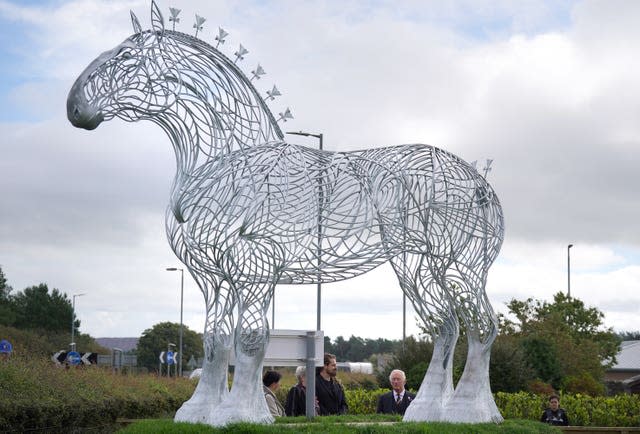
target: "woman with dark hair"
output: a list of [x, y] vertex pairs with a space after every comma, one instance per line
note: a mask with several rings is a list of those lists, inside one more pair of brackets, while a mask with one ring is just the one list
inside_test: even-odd
[[263, 377], [263, 390], [268, 408], [272, 416], [276, 417], [280, 417], [285, 415], [284, 409], [276, 397], [275, 392], [280, 386], [281, 374], [275, 371], [267, 370]]

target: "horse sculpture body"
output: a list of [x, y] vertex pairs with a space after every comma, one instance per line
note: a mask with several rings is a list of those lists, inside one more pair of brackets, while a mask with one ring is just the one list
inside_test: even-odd
[[[73, 85], [67, 103], [68, 118], [74, 126], [93, 130], [103, 121], [117, 116], [127, 121], [150, 120], [167, 132], [176, 153], [177, 168], [165, 221], [170, 245], [201, 288], [207, 308], [204, 337], [205, 359], [201, 379], [193, 395], [176, 414], [176, 420], [222, 425], [234, 421], [272, 422], [261, 389], [262, 364], [269, 335], [267, 312], [276, 283], [332, 282], [354, 277], [390, 260], [402, 288], [434, 337], [434, 354], [417, 396], [407, 411], [404, 420], [432, 420], [480, 422], [502, 420], [491, 394], [488, 375], [490, 349], [497, 332], [495, 316], [484, 291], [488, 269], [498, 254], [503, 237], [503, 217], [499, 201], [488, 183], [472, 166], [446, 151], [428, 145], [408, 145], [350, 152], [325, 152], [286, 143], [275, 119], [253, 85], [233, 61], [208, 44], [187, 34], [166, 30], [156, 3], [152, 5], [152, 30], [144, 32], [133, 14], [134, 34], [112, 50], [105, 52], [92, 62]], [[459, 317], [466, 329], [469, 345], [467, 363], [462, 377], [454, 390], [452, 378], [452, 357], [459, 330]], [[229, 355], [234, 345], [237, 363], [231, 391], [227, 388]]]

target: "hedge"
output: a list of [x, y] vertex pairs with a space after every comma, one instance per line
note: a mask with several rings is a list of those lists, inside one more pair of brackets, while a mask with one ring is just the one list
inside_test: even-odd
[[36, 429], [60, 432], [70, 427], [78, 428], [101, 427], [114, 425], [117, 418], [139, 418], [171, 415], [193, 392], [195, 385], [191, 381], [144, 376], [113, 375], [111, 371], [95, 367], [65, 369], [54, 366], [51, 361], [22, 359], [13, 357], [0, 363], [0, 432], [11, 431], [23, 432]]
[[[623, 394], [610, 397], [599, 396], [595, 397], [578, 394], [573, 395], [563, 394], [561, 398], [561, 405], [567, 412], [571, 425], [584, 426], [619, 427], [640, 426], [640, 395], [633, 395]], [[538, 421], [547, 405], [548, 396], [536, 395], [526, 392], [511, 393], [497, 392], [495, 396], [496, 403], [505, 419], [521, 419]], [[350, 414], [369, 414], [376, 412], [377, 398], [387, 390], [368, 391], [364, 390], [347, 390], [345, 392]]]
[[[0, 432], [45, 429], [52, 431], [61, 431], [66, 427], [83, 428], [113, 425], [117, 418], [146, 418], [169, 417], [191, 396], [195, 387], [195, 382], [185, 379], [170, 379], [147, 375], [116, 375], [107, 370], [95, 367], [63, 369], [55, 367], [50, 361], [11, 358], [0, 362]], [[595, 426], [640, 426], [640, 395], [619, 395], [611, 397], [595, 397], [563, 394], [560, 403], [566, 410], [572, 425]], [[496, 402], [505, 419], [521, 419], [537, 421], [546, 405], [546, 396], [521, 393], [496, 393]], [[347, 387], [345, 392], [350, 414], [366, 415], [375, 413], [378, 397], [388, 390], [383, 389], [367, 390], [360, 388]], [[281, 400], [286, 396], [287, 386], [277, 393]]]
[[[593, 397], [579, 394], [572, 395], [563, 393], [560, 398], [562, 408], [566, 410], [571, 425], [608, 427], [615, 426], [621, 427], [640, 426], [640, 395], [634, 395], [622, 394], [610, 397], [600, 396]], [[495, 394], [496, 402], [504, 418], [514, 418], [534, 420], [538, 420], [547, 404], [547, 396], [534, 395], [526, 392], [510, 393], [499, 392]]]

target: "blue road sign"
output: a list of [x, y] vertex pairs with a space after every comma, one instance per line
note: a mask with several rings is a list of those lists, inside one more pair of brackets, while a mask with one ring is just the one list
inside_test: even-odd
[[74, 351], [72, 351], [67, 354], [67, 360], [70, 365], [72, 365], [76, 366], [82, 363], [81, 356], [78, 352]]
[[0, 354], [10, 354], [12, 351], [12, 345], [8, 340], [4, 339], [0, 341]]
[[167, 364], [172, 365], [175, 363], [174, 354], [174, 352], [172, 351], [168, 351], [166, 354]]

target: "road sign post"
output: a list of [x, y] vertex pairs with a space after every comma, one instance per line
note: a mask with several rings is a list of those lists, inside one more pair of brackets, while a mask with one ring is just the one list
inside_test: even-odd
[[170, 376], [171, 369], [174, 364], [174, 352], [170, 351], [167, 351], [166, 355], [167, 369], [167, 376], [170, 377], [171, 375]]
[[66, 360], [69, 365], [73, 366], [77, 366], [81, 364], [82, 360], [81, 355], [77, 352], [75, 351], [71, 351], [67, 353], [67, 355]]
[[[264, 360], [264, 366], [298, 366], [304, 364], [306, 365], [306, 387], [307, 393], [306, 412], [307, 418], [312, 419], [315, 415], [315, 367], [323, 365], [324, 343], [324, 336], [323, 331], [319, 330], [313, 331], [291, 330], [270, 330], [270, 336]], [[235, 351], [232, 349], [230, 357], [230, 364], [235, 365]]]
[[8, 340], [4, 339], [0, 341], [0, 357], [4, 359], [7, 359], [11, 354], [13, 350], [12, 344], [8, 341]]
[[165, 362], [164, 361], [165, 352], [163, 351], [162, 351], [159, 356], [159, 375], [161, 378], [162, 374], [162, 366]]

